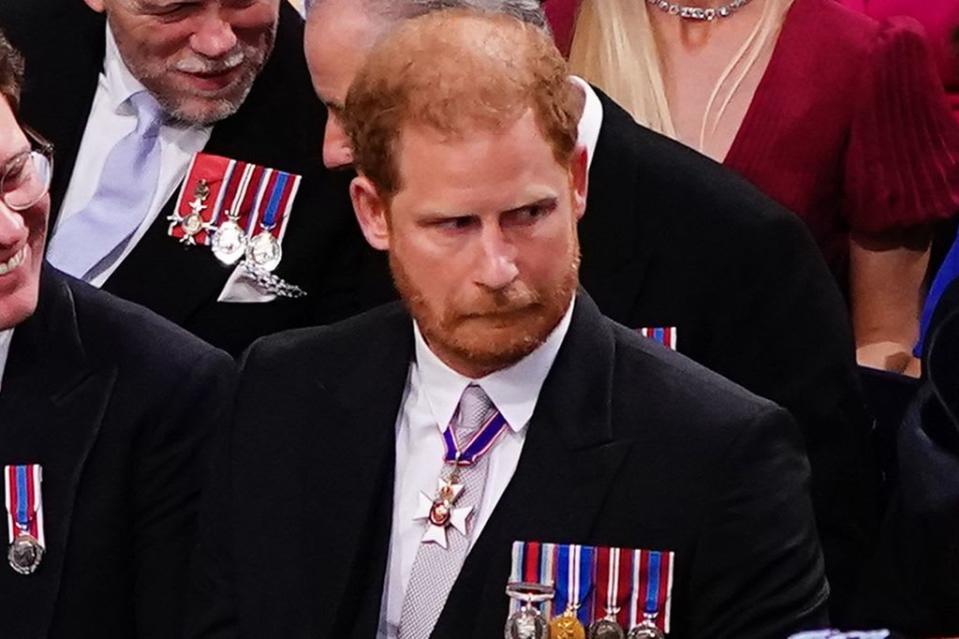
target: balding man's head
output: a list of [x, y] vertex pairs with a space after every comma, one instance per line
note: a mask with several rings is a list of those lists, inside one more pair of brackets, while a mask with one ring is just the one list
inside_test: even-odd
[[374, 182], [385, 197], [399, 189], [400, 179], [396, 155], [399, 138], [406, 127], [423, 126], [452, 138], [461, 137], [478, 128], [485, 130], [503, 129], [531, 111], [540, 130], [560, 164], [567, 166], [576, 142], [577, 117], [575, 94], [567, 78], [567, 66], [546, 32], [504, 15], [466, 10], [451, 10], [433, 13], [410, 20], [389, 33], [374, 47], [353, 83], [345, 106], [345, 122], [358, 168]]
[[342, 112], [348, 89], [361, 64], [377, 39], [402, 21], [442, 10], [464, 8], [503, 14], [547, 31], [547, 24], [538, 0], [313, 0], [307, 3], [306, 54], [315, 90], [330, 112], [324, 139], [323, 161], [329, 168], [346, 167], [352, 165], [352, 152], [342, 126]]

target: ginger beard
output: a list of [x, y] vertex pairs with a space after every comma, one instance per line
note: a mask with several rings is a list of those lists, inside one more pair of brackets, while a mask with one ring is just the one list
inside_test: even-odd
[[565, 256], [568, 266], [558, 281], [546, 282], [539, 286], [530, 286], [520, 277], [505, 289], [493, 291], [470, 285], [462, 293], [434, 301], [424, 294], [404, 268], [401, 257], [393, 250], [389, 250], [389, 262], [394, 284], [431, 349], [451, 355], [489, 373], [508, 367], [530, 354], [545, 341], [564, 316], [578, 286], [580, 253], [576, 224], [574, 220], [571, 241]]

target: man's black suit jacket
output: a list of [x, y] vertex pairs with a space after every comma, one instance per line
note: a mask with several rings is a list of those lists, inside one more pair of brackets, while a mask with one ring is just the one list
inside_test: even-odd
[[234, 365], [230, 357], [142, 308], [116, 298], [47, 268], [42, 275], [39, 306], [34, 316], [15, 328], [0, 392], [0, 465], [40, 463], [43, 471], [42, 492], [47, 550], [37, 572], [26, 576], [15, 573], [4, 560], [0, 566], [0, 636], [11, 639], [110, 637], [171, 639], [182, 632], [187, 563], [195, 539], [200, 483], [206, 469], [206, 444], [222, 415], [232, 388]]
[[877, 557], [871, 564], [871, 572], [864, 585], [866, 610], [863, 616], [872, 623], [894, 628], [912, 636], [959, 636], [959, 280], [955, 280], [942, 298], [923, 356], [924, 382], [900, 426], [897, 438], [897, 482], [882, 526]]
[[[467, 558], [433, 634], [434, 638], [502, 636], [509, 605], [504, 590], [509, 575], [511, 542], [535, 540], [677, 551], [671, 638], [786, 637], [791, 631], [825, 624], [826, 585], [808, 490], [809, 471], [799, 431], [786, 411], [605, 318], [587, 296], [579, 294], [569, 331], [541, 391], [515, 474]], [[190, 637], [369, 638], [375, 636], [388, 555], [393, 503], [396, 424], [414, 348], [410, 316], [396, 303], [333, 326], [287, 332], [258, 341], [245, 356], [232, 431], [219, 448], [217, 472], [204, 507]]]
[[[353, 218], [345, 178], [323, 170], [320, 151], [326, 114], [312, 89], [304, 58], [302, 18], [284, 1], [281, 6], [275, 49], [238, 113], [216, 124], [204, 151], [304, 175], [283, 244], [284, 256], [276, 274], [309, 292], [303, 300], [279, 299], [266, 303], [220, 303], [216, 301], [233, 268], [222, 266], [207, 247], [186, 247], [166, 234], [176, 195], [168, 202], [137, 246], [105, 283], [104, 289], [154, 310], [211, 343], [236, 354], [257, 337], [284, 329], [341, 319], [360, 310], [354, 278], [362, 271], [356, 264], [367, 250]], [[51, 188], [53, 210], [52, 228], [70, 180], [102, 68], [105, 48], [105, 19], [78, 0], [45, 0], [41, 2], [0, 2], [0, 26], [25, 56], [27, 69], [20, 117], [56, 145], [54, 181]]]
[[834, 603], [833, 612], [841, 619], [875, 528], [875, 502], [878, 483], [855, 362], [853, 339], [845, 304], [817, 248], [800, 220], [731, 172], [692, 150], [636, 124], [623, 109], [597, 90], [603, 106], [603, 122], [592, 164], [586, 213], [579, 226], [582, 253], [581, 282], [605, 315], [631, 328], [677, 326], [679, 352], [792, 412], [804, 435], [812, 470], [812, 492]]

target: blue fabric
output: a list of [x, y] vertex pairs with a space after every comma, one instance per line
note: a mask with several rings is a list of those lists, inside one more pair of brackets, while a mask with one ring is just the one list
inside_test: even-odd
[[147, 91], [141, 91], [128, 98], [137, 113], [137, 127], [117, 143], [107, 156], [96, 191], [87, 205], [64, 221], [54, 234], [47, 255], [48, 261], [60, 270], [88, 281], [102, 271], [101, 263], [108, 258], [116, 259], [146, 216], [156, 188], [160, 167], [160, 147], [158, 137], [163, 115], [160, 106]]
[[944, 292], [951, 282], [959, 277], [959, 236], [950, 248], [939, 270], [930, 287], [922, 312], [920, 320], [920, 334], [919, 339], [914, 349], [914, 356], [922, 357], [923, 347], [935, 309]]

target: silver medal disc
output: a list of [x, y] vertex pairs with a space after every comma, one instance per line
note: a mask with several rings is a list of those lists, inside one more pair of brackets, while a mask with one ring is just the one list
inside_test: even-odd
[[247, 238], [243, 229], [234, 220], [227, 220], [218, 227], [212, 239], [212, 251], [217, 259], [226, 265], [233, 265], [245, 254], [247, 247]]
[[505, 630], [505, 639], [547, 639], [549, 635], [549, 630], [548, 623], [544, 616], [535, 608], [531, 606], [527, 606], [510, 616], [507, 622]]
[[44, 551], [38, 540], [30, 535], [24, 534], [20, 534], [15, 538], [8, 551], [8, 561], [13, 570], [22, 575], [28, 575], [33, 573], [37, 569], [41, 562]]
[[282, 256], [282, 250], [279, 242], [269, 231], [263, 231], [255, 236], [249, 243], [246, 250], [247, 258], [256, 266], [268, 272], [272, 272], [280, 263]]
[[625, 639], [625, 634], [621, 626], [615, 620], [607, 618], [603, 618], [590, 625], [587, 634], [588, 639]]
[[646, 620], [631, 629], [627, 635], [627, 639], [665, 639], [665, 635], [653, 622]]

